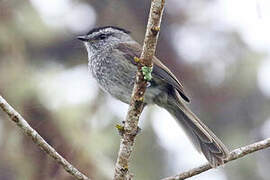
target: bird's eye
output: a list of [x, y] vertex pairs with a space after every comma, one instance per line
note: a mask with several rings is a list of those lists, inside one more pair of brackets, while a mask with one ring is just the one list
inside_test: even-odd
[[98, 39], [103, 40], [107, 37], [105, 34], [100, 34], [102, 35], [99, 35]]

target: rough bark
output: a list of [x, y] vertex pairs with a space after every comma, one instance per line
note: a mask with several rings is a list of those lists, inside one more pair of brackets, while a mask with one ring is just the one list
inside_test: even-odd
[[45, 152], [51, 157], [58, 163], [70, 174], [75, 178], [79, 180], [89, 180], [89, 178], [79, 171], [65, 159], [52, 147], [39, 135], [37, 131], [33, 129], [21, 115], [7, 103], [7, 102], [0, 94], [0, 106], [1, 108], [10, 118], [18, 127], [22, 129], [22, 130], [27, 136], [31, 137], [32, 141], [41, 149]]
[[[230, 153], [230, 158], [223, 163], [225, 163], [238, 159], [247, 155], [266, 148], [270, 147], [270, 138], [264, 140], [236, 149], [231, 152]], [[175, 176], [169, 177], [162, 179], [163, 180], [181, 180], [186, 179], [199, 174], [208, 170], [212, 169], [212, 168], [208, 162], [207, 164], [203, 165], [185, 172]]]
[[142, 69], [144, 67], [152, 68], [152, 59], [155, 53], [156, 46], [160, 28], [161, 19], [163, 12], [165, 0], [152, 0], [149, 16], [145, 37], [143, 46], [143, 50], [141, 56], [138, 60], [139, 60], [138, 67], [138, 71], [136, 77], [134, 88], [132, 93], [131, 100], [128, 112], [126, 118], [124, 126], [121, 130], [122, 138], [121, 137], [120, 147], [117, 160], [115, 167], [114, 180], [127, 180], [132, 179], [132, 175], [129, 172], [129, 163], [134, 143], [138, 130], [138, 124], [139, 118], [144, 106], [144, 94], [146, 90], [147, 85], [147, 81], [144, 79], [144, 75]]

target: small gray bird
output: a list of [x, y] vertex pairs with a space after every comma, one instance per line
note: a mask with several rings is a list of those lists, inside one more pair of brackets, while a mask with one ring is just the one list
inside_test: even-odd
[[[136, 62], [134, 61], [134, 57], [140, 57], [143, 48], [130, 36], [130, 32], [122, 28], [111, 26], [106, 26], [93, 29], [86, 35], [82, 36], [77, 36], [79, 40], [83, 41], [88, 53], [89, 68], [94, 78], [95, 78], [102, 89], [123, 102], [129, 103], [134, 84], [135, 76], [137, 71]], [[152, 79], [149, 86], [146, 91], [144, 101], [147, 104], [155, 104], [165, 109], [177, 119], [192, 141], [202, 152], [213, 167], [223, 164], [225, 160], [229, 157], [229, 152], [225, 146], [205, 124], [190, 111], [186, 104], [190, 101], [188, 97], [185, 93], [182, 85], [172, 72], [158, 59], [154, 56], [153, 61], [153, 66]]]

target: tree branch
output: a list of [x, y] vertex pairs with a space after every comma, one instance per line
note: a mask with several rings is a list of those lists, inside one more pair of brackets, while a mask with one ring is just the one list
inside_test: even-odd
[[[266, 148], [270, 147], [270, 138], [264, 140], [242, 147], [241, 147], [230, 152], [230, 156], [228, 160], [224, 161], [224, 163], [225, 163], [238, 159], [247, 155]], [[186, 179], [199, 174], [208, 170], [212, 168], [209, 163], [206, 164], [201, 166], [190, 170], [182, 173], [181, 174], [163, 179], [161, 180], [181, 180]]]
[[70, 174], [79, 180], [88, 180], [90, 179], [79, 171], [65, 159], [59, 154], [57, 153], [55, 149], [48, 144], [38, 133], [38, 132], [34, 130], [20, 114], [8, 104], [6, 100], [0, 95], [0, 105], [1, 109], [5, 112], [16, 125], [21, 128], [26, 135], [31, 137], [32, 140], [36, 145], [50, 156], [59, 164]]
[[155, 53], [156, 46], [160, 28], [161, 19], [163, 12], [165, 0], [152, 0], [149, 16], [142, 52], [140, 59], [134, 57], [137, 61], [138, 71], [136, 75], [134, 88], [132, 93], [131, 100], [124, 127], [121, 128], [122, 138], [121, 137], [120, 147], [117, 160], [115, 167], [114, 180], [127, 180], [132, 179], [131, 175], [129, 174], [129, 170], [128, 166], [136, 135], [138, 131], [138, 124], [139, 118], [144, 106], [143, 99], [144, 101], [144, 94], [146, 90], [147, 85], [147, 81], [145, 79], [151, 78], [151, 74], [145, 78], [144, 75], [143, 68], [152, 68], [152, 59]]

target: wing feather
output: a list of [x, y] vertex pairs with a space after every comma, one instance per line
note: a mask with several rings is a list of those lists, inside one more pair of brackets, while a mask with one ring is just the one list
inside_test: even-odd
[[[189, 98], [184, 91], [183, 85], [180, 82], [170, 70], [157, 58], [155, 56], [153, 59], [153, 75], [154, 75], [160, 78], [160, 79], [174, 87], [180, 94], [183, 99], [187, 102], [191, 102]], [[120, 51], [121, 51], [126, 58], [127, 59], [133, 64], [136, 65], [136, 62], [134, 61], [134, 57], [140, 57], [142, 50], [141, 46], [137, 43], [121, 43], [115, 48]]]

